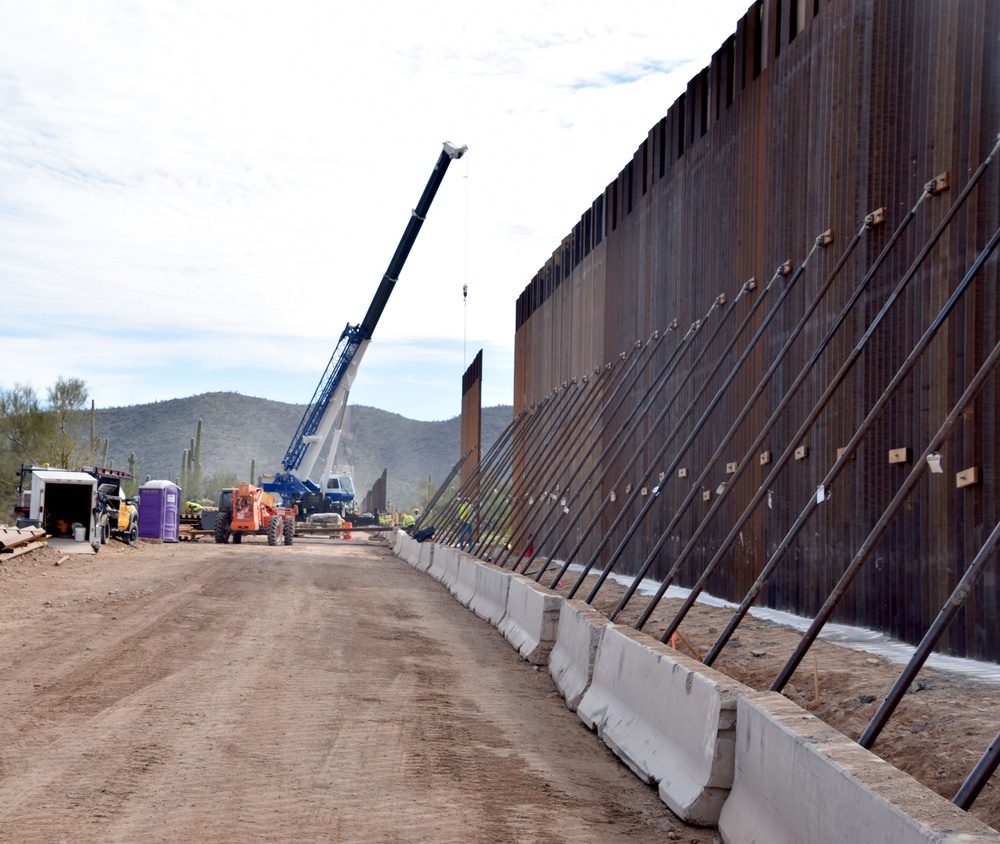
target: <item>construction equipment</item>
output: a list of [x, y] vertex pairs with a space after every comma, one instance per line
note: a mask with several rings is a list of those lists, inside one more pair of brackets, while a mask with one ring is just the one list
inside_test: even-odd
[[[282, 470], [261, 484], [263, 489], [277, 496], [288, 506], [297, 506], [299, 519], [316, 512], [336, 512], [342, 515], [354, 510], [354, 487], [349, 475], [332, 474], [348, 394], [365, 351], [437, 191], [451, 161], [462, 157], [468, 148], [445, 142], [424, 190], [361, 324], [346, 326], [282, 461]], [[321, 451], [333, 432], [329, 446], [325, 468], [318, 483], [310, 478]]]
[[127, 481], [134, 481], [133, 475], [127, 472], [102, 467], [82, 467], [81, 471], [91, 475], [97, 479], [98, 504], [95, 513], [97, 523], [96, 528], [100, 544], [107, 544], [113, 536], [133, 546], [137, 545], [138, 533], [138, 520], [137, 497], [126, 495], [122, 489], [122, 484]]
[[273, 495], [259, 487], [248, 483], [242, 483], [239, 487], [223, 490], [220, 499], [220, 510], [215, 523], [214, 536], [216, 543], [226, 544], [231, 536], [234, 544], [240, 544], [245, 534], [267, 535], [268, 545], [292, 544], [294, 533], [294, 523], [297, 507], [281, 507]]

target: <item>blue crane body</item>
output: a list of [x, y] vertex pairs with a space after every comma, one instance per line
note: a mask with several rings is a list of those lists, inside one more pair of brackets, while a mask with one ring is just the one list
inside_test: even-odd
[[[349, 475], [330, 473], [336, 452], [347, 398], [361, 360], [451, 161], [462, 157], [468, 148], [445, 142], [429, 179], [364, 318], [360, 324], [346, 326], [282, 461], [281, 471], [275, 474], [273, 481], [265, 481], [261, 485], [264, 490], [280, 497], [286, 506], [298, 505], [300, 519], [316, 512], [336, 512], [342, 515], [352, 510], [354, 505], [354, 485]], [[332, 431], [334, 438], [328, 451], [326, 468], [318, 482], [310, 478], [321, 451]]]

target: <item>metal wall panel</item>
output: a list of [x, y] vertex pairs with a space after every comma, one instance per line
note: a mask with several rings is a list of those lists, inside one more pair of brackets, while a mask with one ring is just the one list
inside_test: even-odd
[[481, 454], [482, 380], [482, 367], [483, 353], [481, 349], [463, 374], [462, 391], [462, 403], [460, 441], [460, 453], [465, 454], [471, 450], [473, 456], [463, 464], [459, 474], [459, 487], [466, 486], [478, 471]]
[[[683, 328], [704, 316], [721, 292], [732, 302], [744, 281], [755, 277], [758, 297], [780, 263], [801, 264], [819, 234], [831, 228], [835, 241], [817, 252], [682, 460], [694, 476], [700, 473], [862, 222], [874, 209], [886, 208], [887, 224], [865, 233], [780, 368], [711, 473], [707, 490], [726, 480], [726, 462], [746, 459], [748, 449], [930, 179], [949, 172], [952, 188], [925, 200], [761, 447], [780, 454], [923, 248], [976, 168], [991, 153], [1000, 129], [1000, 5], [990, 0], [828, 0], [778, 3], [766, 1], [753, 4], [703, 72], [697, 74], [519, 297], [516, 313], [515, 413], [541, 400], [558, 385], [614, 358], [677, 318]], [[775, 473], [755, 459], [736, 485], [677, 580], [691, 584], [762, 483], [769, 483], [769, 502], [755, 511], [708, 588], [718, 596], [739, 601], [897, 369], [1000, 223], [1000, 163], [992, 165], [925, 260], [806, 437], [808, 456]], [[913, 466], [889, 461], [889, 449], [909, 448], [914, 459], [932, 437], [998, 338], [997, 257], [993, 256], [879, 420], [761, 595], [768, 606], [814, 614]], [[917, 641], [1000, 516], [995, 483], [1000, 434], [996, 420], [997, 389], [993, 379], [963, 417], [943, 454], [947, 472], [925, 477], [837, 611], [837, 618]], [[742, 300], [684, 387], [682, 367], [606, 477], [640, 478], [664, 443], [672, 459], [768, 309], [764, 305], [726, 360], [717, 359], [753, 300]], [[1000, 616], [993, 568], [942, 643], [946, 651], [1000, 660]], [[690, 489], [676, 476], [663, 479], [661, 496], [617, 563], [617, 571], [636, 572]], [[662, 577], [712, 504], [699, 498], [686, 510], [651, 572]], [[621, 497], [602, 512], [599, 530], [578, 551], [587, 559], [619, 513]], [[648, 384], [649, 374], [605, 435], [613, 440]], [[634, 449], [669, 400], [672, 411], [639, 454]], [[979, 483], [958, 489], [955, 473], [976, 466]], [[698, 330], [687, 359], [692, 361], [710, 333]], [[606, 561], [625, 530], [621, 526], [600, 556]], [[778, 279], [768, 296], [775, 299], [786, 279]]]

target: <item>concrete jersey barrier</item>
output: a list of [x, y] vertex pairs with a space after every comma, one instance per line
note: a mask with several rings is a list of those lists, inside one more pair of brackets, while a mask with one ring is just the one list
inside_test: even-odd
[[415, 565], [419, 552], [419, 544], [409, 536], [401, 534], [398, 556], [411, 565]]
[[684, 821], [718, 827], [724, 844], [832, 844], [836, 842], [914, 844], [1000, 844], [1000, 834], [778, 694], [752, 690], [634, 630], [621, 628], [583, 601], [566, 601], [528, 578], [469, 558], [446, 546], [418, 542], [401, 532], [395, 553], [440, 580], [477, 615], [495, 625], [520, 655], [533, 664], [546, 664], [567, 705], [644, 781], [657, 784], [661, 800]]
[[[434, 552], [428, 560], [426, 567], [421, 570], [436, 580], [440, 582], [443, 574], [445, 557], [452, 553], [452, 549], [446, 546], [434, 543]], [[427, 542], [422, 544], [428, 544]]]
[[538, 585], [524, 576], [510, 575], [506, 614], [498, 626], [498, 630], [523, 658], [533, 665], [545, 665], [554, 644], [561, 597]]
[[419, 543], [411, 537], [407, 537], [403, 546], [406, 550], [406, 559], [409, 564], [415, 567], [419, 567], [420, 555], [424, 546], [429, 544], [427, 542], [423, 543]]
[[441, 583], [450, 591], [454, 593], [454, 589], [458, 578], [460, 565], [464, 557], [464, 553], [457, 549], [447, 549], [445, 555], [443, 572]]
[[677, 815], [688, 822], [715, 827], [733, 781], [736, 707], [737, 698], [751, 689], [673, 650], [643, 633], [608, 625], [601, 636], [591, 684], [577, 708], [578, 716], [644, 781], [658, 784], [661, 800]]
[[501, 569], [492, 565], [482, 564], [477, 567], [475, 589], [471, 600], [468, 606], [476, 615], [497, 628], [506, 615], [510, 581], [514, 576], [512, 572]]
[[477, 578], [477, 571], [482, 565], [473, 558], [463, 555], [458, 555], [456, 574], [449, 588], [456, 600], [464, 607], [469, 607], [475, 593]]
[[422, 543], [412, 540], [416, 550], [414, 565], [420, 572], [426, 572], [431, 565], [435, 555], [438, 551], [438, 547], [431, 541], [427, 540]]
[[605, 616], [583, 601], [577, 600], [565, 600], [561, 603], [555, 643], [548, 660], [550, 674], [571, 711], [576, 711], [580, 701], [590, 685], [599, 644], [605, 627], [612, 624]]
[[771, 844], [833, 844], [843, 842], [862, 844], [937, 842], [944, 844], [999, 844], [1000, 834], [775, 692], [749, 694], [738, 701], [734, 783], [718, 824], [725, 844], [748, 844], [767, 841]]
[[459, 564], [458, 560], [460, 553], [457, 549], [443, 545], [437, 545], [430, 565], [426, 570], [429, 575], [440, 582], [450, 591], [457, 575]]

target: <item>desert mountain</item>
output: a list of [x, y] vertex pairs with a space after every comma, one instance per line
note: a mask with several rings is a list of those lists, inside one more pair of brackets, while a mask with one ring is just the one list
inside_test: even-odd
[[[97, 436], [109, 439], [108, 455], [116, 468], [127, 468], [130, 453], [136, 453], [136, 478], [179, 479], [183, 454], [196, 434], [198, 420], [202, 421], [201, 454], [202, 478], [229, 472], [250, 481], [251, 463], [256, 460], [256, 473], [272, 474], [277, 471], [305, 410], [305, 405], [288, 404], [234, 393], [217, 392], [147, 404], [96, 410]], [[439, 421], [418, 421], [372, 407], [348, 405], [336, 465], [352, 472], [359, 500], [387, 470], [387, 498], [399, 509], [409, 508], [420, 500], [419, 489], [429, 478], [436, 489], [459, 458], [460, 417]], [[483, 408], [482, 430], [483, 450], [488, 449], [513, 417], [511, 406]]]

